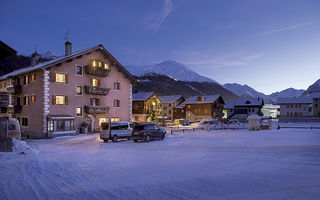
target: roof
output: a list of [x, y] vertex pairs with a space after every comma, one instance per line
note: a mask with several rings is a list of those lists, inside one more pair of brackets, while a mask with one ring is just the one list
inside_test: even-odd
[[176, 106], [174, 107], [178, 109], [183, 109], [185, 106], [185, 102], [184, 102]]
[[152, 92], [142, 92], [140, 93], [134, 93], [132, 96], [132, 100], [135, 101], [144, 101], [146, 100], [153, 95], [155, 94]]
[[258, 115], [256, 114], [252, 114], [248, 116], [247, 119], [250, 120], [259, 120], [262, 118]]
[[223, 107], [226, 109], [233, 109], [234, 107], [249, 106], [263, 106], [264, 104], [264, 102], [262, 98], [239, 98], [235, 101], [226, 103], [227, 104]]
[[311, 93], [310, 94], [311, 98], [320, 98], [320, 92], [313, 92]]
[[53, 66], [62, 62], [67, 61], [74, 58], [79, 56], [90, 52], [96, 50], [100, 50], [109, 56], [114, 60], [121, 71], [127, 75], [127, 76], [131, 81], [136, 83], [136, 81], [134, 77], [114, 58], [103, 46], [104, 45], [100, 44], [99, 45], [81, 50], [73, 52], [73, 53], [67, 56], [61, 56], [51, 60], [44, 62], [38, 64], [34, 66], [31, 66], [19, 69], [4, 75], [0, 77], [0, 80], [4, 79], [21, 74], [33, 71], [40, 69], [45, 69]]
[[182, 96], [183, 95], [173, 95], [169, 96], [160, 96], [158, 97], [162, 103], [173, 103], [179, 100]]
[[[219, 95], [209, 95], [205, 96], [191, 96], [183, 103], [186, 104], [198, 104], [213, 103], [220, 98], [223, 100], [221, 96]], [[204, 99], [202, 101], [198, 101], [198, 97], [203, 97]]]
[[310, 97], [295, 97], [291, 98], [278, 98], [278, 103], [276, 103], [280, 105], [283, 104], [311, 104], [312, 102], [312, 98]]
[[227, 102], [224, 106], [225, 109], [233, 109], [234, 107], [234, 102]]

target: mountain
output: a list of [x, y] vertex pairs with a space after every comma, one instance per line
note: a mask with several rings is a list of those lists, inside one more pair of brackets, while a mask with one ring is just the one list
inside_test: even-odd
[[53, 59], [59, 57], [51, 51], [47, 51], [47, 52], [40, 54], [40, 57], [44, 59]]
[[276, 103], [278, 98], [284, 98], [299, 97], [306, 91], [302, 89], [300, 89], [298, 89], [290, 88], [286, 89], [282, 91], [273, 93], [269, 95], [266, 95], [266, 99], [271, 101], [275, 103]]
[[239, 96], [244, 97], [258, 97], [265, 98], [265, 94], [262, 93], [255, 90], [247, 85], [242, 85], [235, 83], [227, 83], [222, 86], [231, 91]]
[[203, 82], [185, 81], [177, 80], [162, 74], [150, 73], [136, 78], [139, 80], [139, 84], [133, 88], [133, 92], [145, 92], [152, 91], [161, 96], [164, 95], [182, 95], [185, 97], [196, 95], [204, 95], [221, 94], [225, 101], [230, 101], [237, 100], [238, 96], [216, 83], [212, 82]]
[[313, 92], [319, 92], [320, 90], [320, 79], [315, 82], [315, 83], [308, 87], [307, 91], [308, 93]]
[[153, 73], [165, 75], [170, 77], [174, 79], [177, 79], [183, 81], [187, 81], [208, 82], [212, 82], [217, 83], [217, 82], [211, 79], [204, 76], [200, 75], [181, 63], [172, 60], [168, 60], [157, 64], [149, 65], [130, 65], [126, 66], [126, 69], [132, 74], [136, 76], [142, 76], [149, 73]]

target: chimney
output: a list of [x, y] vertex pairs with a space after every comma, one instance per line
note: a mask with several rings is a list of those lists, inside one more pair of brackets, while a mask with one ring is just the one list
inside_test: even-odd
[[65, 44], [65, 56], [71, 55], [72, 51], [72, 43], [68, 41], [66, 41]]
[[34, 66], [38, 64], [39, 62], [39, 53], [38, 55], [36, 51], [32, 54], [31, 59], [31, 66]]
[[197, 99], [197, 101], [204, 101], [204, 97], [200, 96], [198, 96]]

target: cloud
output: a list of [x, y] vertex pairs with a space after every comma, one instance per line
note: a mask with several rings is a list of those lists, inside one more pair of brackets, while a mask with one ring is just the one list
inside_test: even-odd
[[162, 9], [160, 14], [155, 16], [150, 19], [149, 18], [149, 23], [148, 25], [151, 30], [156, 31], [158, 30], [161, 25], [165, 20], [172, 10], [173, 4], [173, 0], [164, 0], [163, 8]]
[[303, 23], [290, 26], [288, 26], [272, 30], [260, 33], [255, 36], [258, 36], [266, 35], [270, 34], [280, 32], [286, 31], [293, 30], [301, 28], [315, 24], [317, 22], [306, 22], [308, 23]]

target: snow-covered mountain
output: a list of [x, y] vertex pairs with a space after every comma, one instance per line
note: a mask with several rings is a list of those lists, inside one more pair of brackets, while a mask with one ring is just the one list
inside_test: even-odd
[[168, 60], [157, 64], [149, 65], [130, 65], [126, 66], [126, 69], [131, 73], [136, 76], [140, 76], [151, 73], [166, 75], [175, 79], [177, 79], [183, 81], [207, 82], [212, 82], [217, 83], [217, 82], [211, 79], [201, 75], [195, 72], [183, 64], [172, 60]]
[[278, 98], [284, 98], [299, 97], [306, 91], [302, 89], [300, 89], [298, 89], [290, 88], [286, 89], [282, 91], [273, 93], [269, 95], [266, 95], [266, 99], [270, 99], [271, 101], [276, 103]]
[[320, 79], [315, 82], [315, 83], [308, 87], [307, 91], [308, 93], [313, 92], [314, 92], [318, 91], [316, 92], [320, 91]]
[[258, 97], [265, 98], [265, 94], [262, 93], [255, 90], [249, 86], [247, 85], [243, 85], [235, 83], [227, 83], [222, 86], [231, 91], [239, 96], [244, 97]]
[[58, 57], [56, 54], [51, 51], [47, 51], [47, 52], [40, 54], [40, 57], [46, 59], [53, 59]]

